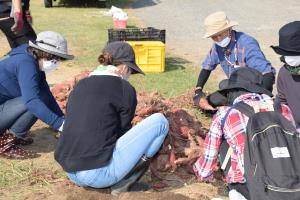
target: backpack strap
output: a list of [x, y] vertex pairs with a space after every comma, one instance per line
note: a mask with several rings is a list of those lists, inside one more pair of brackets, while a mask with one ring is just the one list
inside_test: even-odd
[[274, 110], [280, 113], [281, 113], [282, 109], [281, 100], [280, 102], [279, 98], [276, 98], [274, 101], [273, 107], [274, 105]]
[[248, 117], [250, 118], [251, 116], [255, 114], [255, 110], [251, 106], [247, 104], [242, 101], [238, 103], [237, 103], [235, 107], [235, 109], [239, 110], [240, 112], [244, 114]]
[[255, 112], [253, 108], [249, 105], [245, 103], [242, 101], [235, 104], [232, 106], [230, 108], [222, 119], [221, 122], [221, 129], [223, 134], [223, 132], [224, 126], [227, 118], [232, 109], [236, 109], [240, 111], [242, 113], [249, 117], [250, 117], [255, 114]]
[[[226, 120], [228, 116], [232, 109], [236, 109], [250, 118], [251, 116], [255, 114], [255, 112], [253, 108], [249, 105], [242, 101], [236, 104], [235, 104], [231, 107], [230, 108], [222, 119], [221, 122], [221, 127], [222, 135], [224, 135], [223, 131]], [[223, 161], [223, 163], [221, 163], [221, 169], [224, 171], [226, 168], [230, 160], [230, 158], [233, 152], [233, 150], [229, 145], [227, 152]], [[238, 165], [242, 173], [243, 175], [244, 173], [244, 169], [241, 165], [239, 161], [238, 164]]]

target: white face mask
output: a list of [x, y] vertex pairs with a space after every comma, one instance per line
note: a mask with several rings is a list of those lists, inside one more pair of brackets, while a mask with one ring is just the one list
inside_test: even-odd
[[42, 63], [43, 67], [42, 65], [42, 71], [45, 71], [43, 72], [48, 73], [56, 70], [58, 66], [58, 61], [54, 60], [46, 61], [48, 60], [43, 60], [43, 65]]
[[285, 61], [288, 65], [293, 66], [299, 66], [300, 64], [300, 56], [284, 56]]
[[219, 42], [215, 42], [218, 46], [223, 47], [229, 46], [227, 45], [229, 44], [231, 39], [229, 38], [231, 37], [227, 37], [225, 38], [221, 41]]

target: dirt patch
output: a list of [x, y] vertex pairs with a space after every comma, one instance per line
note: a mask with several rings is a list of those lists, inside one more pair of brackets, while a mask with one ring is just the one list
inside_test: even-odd
[[[101, 199], [106, 200], [106, 199], [113, 200], [123, 200], [132, 199], [147, 200], [154, 199], [161, 200], [165, 199], [182, 200], [192, 199], [182, 194], [178, 194], [171, 192], [151, 192], [137, 193], [139, 192], [133, 193], [124, 193], [116, 197], [109, 194], [111, 190], [105, 189], [88, 189], [82, 188], [69, 184], [65, 181], [55, 185], [46, 193], [37, 193], [26, 197], [25, 200], [38, 200], [42, 199], [49, 200], [83, 200], [81, 199], [90, 200], [97, 200]], [[210, 199], [203, 195], [201, 199]]]
[[8, 52], [10, 49], [8, 42], [6, 38], [2, 32], [0, 30], [0, 42], [1, 46], [0, 51], [0, 60], [1, 58], [1, 57], [7, 53], [8, 53]]
[[208, 200], [214, 197], [219, 197], [222, 199], [227, 200], [228, 198], [223, 196], [225, 195], [224, 188], [221, 183], [217, 183], [214, 185], [203, 183], [196, 183], [189, 185], [184, 186], [176, 189], [172, 189], [166, 190], [159, 192], [151, 190], [146, 192], [140, 193], [139, 192], [123, 193], [118, 196], [112, 196], [109, 189], [104, 189], [82, 188], [75, 185], [66, 180], [52, 184], [51, 186], [47, 191], [34, 193], [26, 196], [23, 200], [38, 200], [42, 199], [47, 200], [79, 200], [83, 199], [88, 200], [96, 200], [100, 199], [107, 200], [105, 199], [114, 200], [125, 200], [129, 199], [148, 200], [154, 199], [157, 200], [187, 200], [191, 199], [204, 200]]
[[[202, 144], [206, 129], [201, 124], [193, 112], [190, 112], [193, 103], [191, 99], [194, 91], [190, 91], [185, 94], [175, 98], [166, 99], [156, 93], [138, 93], [138, 103], [136, 117], [133, 123], [137, 123], [154, 112], [163, 112], [170, 122], [170, 133], [162, 148], [152, 164], [150, 169], [143, 178], [143, 181], [148, 183], [152, 186], [151, 190], [143, 193], [125, 193], [117, 197], [111, 196], [109, 190], [87, 189], [78, 187], [68, 181], [60, 167], [53, 158], [53, 153], [57, 141], [54, 136], [55, 132], [40, 121], [33, 126], [32, 132], [35, 142], [27, 148], [35, 151], [39, 153], [41, 157], [33, 160], [32, 164], [34, 167], [28, 171], [28, 177], [20, 183], [25, 188], [18, 190], [20, 194], [18, 198], [10, 198], [13, 199], [24, 199], [29, 200], [42, 199], [49, 200], [64, 199], [68, 200], [75, 199], [143, 199], [173, 199], [177, 200], [194, 199], [208, 199], [219, 196], [223, 199], [226, 194], [226, 188], [223, 181], [219, 181], [213, 184], [199, 183], [195, 180], [194, 175], [191, 169], [191, 165], [202, 150]], [[3, 193], [3, 197], [10, 197], [14, 190], [12, 189], [6, 189]], [[44, 188], [31, 191], [22, 191], [31, 188], [35, 188], [43, 185]], [[66, 101], [70, 90], [68, 88], [64, 101]], [[67, 80], [74, 80], [76, 76]], [[176, 160], [182, 161], [177, 164]]]
[[[207, 130], [199, 121], [194, 113], [187, 111], [194, 106], [193, 105], [192, 96], [194, 91], [190, 91], [178, 97], [166, 99], [157, 93], [138, 93], [137, 95], [138, 103], [135, 116], [132, 122], [133, 125], [135, 125], [147, 117], [154, 113], [163, 113], [169, 121], [170, 129], [169, 133], [161, 149], [153, 161], [150, 167], [150, 172], [144, 178], [145, 181], [151, 185], [152, 190], [161, 191], [170, 190], [176, 188], [181, 188], [196, 183], [195, 177], [192, 169], [192, 165], [203, 151], [203, 143]], [[70, 92], [79, 80], [88, 76], [89, 72], [87, 71], [79, 74], [67, 81], [53, 85], [52, 92], [62, 109], [64, 110]], [[219, 180], [224, 180], [217, 169], [215, 172]]]

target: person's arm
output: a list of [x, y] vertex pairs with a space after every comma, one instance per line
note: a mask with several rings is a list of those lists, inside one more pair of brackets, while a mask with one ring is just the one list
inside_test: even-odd
[[120, 126], [121, 126], [118, 134], [118, 138], [120, 137], [133, 127], [132, 126], [131, 122], [134, 117], [137, 103], [136, 92], [134, 88], [130, 86], [125, 89], [124, 88], [123, 94], [124, 92], [123, 98], [121, 103], [120, 118]]
[[64, 116], [64, 115], [57, 102], [52, 93], [46, 80], [46, 77], [44, 72], [41, 73], [43, 74], [42, 81], [40, 89], [41, 87], [41, 89], [48, 98], [49, 100], [48, 106], [49, 108], [50, 109], [59, 116]]
[[222, 133], [220, 129], [221, 125], [221, 123], [219, 117], [219, 113], [215, 114], [209, 131], [205, 139], [205, 140], [204, 144], [205, 148], [203, 155], [194, 163], [193, 167], [195, 174], [199, 181], [212, 181], [213, 179], [213, 171], [217, 163], [217, 156], [218, 156]]
[[18, 12], [22, 12], [22, 4], [21, 0], [12, 0], [12, 5], [15, 13]]
[[244, 39], [245, 53], [245, 62], [247, 66], [255, 69], [259, 71], [263, 74], [269, 73], [271, 72], [275, 73], [275, 70], [271, 64], [265, 57], [265, 56], [260, 48], [260, 47], [257, 41], [253, 38], [246, 38], [248, 39]]
[[40, 80], [41, 78], [37, 67], [37, 63], [35, 63], [31, 60], [22, 60], [22, 62], [18, 63], [17, 73], [17, 77], [21, 91], [22, 96], [21, 97], [26, 106], [31, 113], [41, 120], [55, 129], [59, 129], [64, 121], [64, 117], [58, 115], [51, 110], [47, 106], [40, 97], [41, 92], [40, 89]]
[[22, 32], [24, 24], [23, 17], [22, 7], [22, 3], [21, 0], [12, 0], [12, 14], [14, 15], [15, 23], [11, 28], [12, 31], [15, 32]]
[[284, 76], [284, 72], [283, 74], [282, 71], [284, 69], [281, 69], [278, 74], [277, 79], [277, 91], [276, 100], [274, 101], [279, 102], [280, 102], [280, 103], [288, 105], [285, 95], [285, 91], [286, 89], [284, 85], [283, 77], [281, 76]]
[[199, 75], [197, 83], [195, 90], [195, 94], [193, 98], [194, 102], [194, 105], [199, 106], [201, 108], [205, 110], [214, 110], [214, 108], [210, 106], [205, 98], [205, 95], [203, 91], [204, 86], [210, 76], [212, 70], [214, 70], [219, 63], [219, 59], [214, 45], [210, 50], [202, 64], [202, 69]]
[[198, 101], [194, 103], [197, 105], [199, 103], [199, 99], [204, 96], [206, 95], [203, 92], [203, 88], [209, 77], [211, 72], [210, 70], [202, 69], [199, 75], [197, 83], [195, 90], [195, 92], [194, 101]]
[[263, 77], [263, 87], [271, 92], [273, 91], [273, 85], [275, 82], [275, 74], [271, 72], [264, 74]]

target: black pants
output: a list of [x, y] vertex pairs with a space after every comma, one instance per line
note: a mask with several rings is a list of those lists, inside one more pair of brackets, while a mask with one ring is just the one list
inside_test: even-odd
[[13, 18], [8, 18], [4, 20], [0, 20], [0, 28], [5, 35], [11, 48], [14, 48], [22, 44], [27, 43], [28, 43], [29, 40], [34, 41], [35, 41], [36, 37], [36, 33], [35, 32], [29, 23], [25, 20], [24, 21], [24, 27], [21, 33], [18, 33], [16, 34], [11, 31], [11, 28], [14, 24], [15, 23]]

